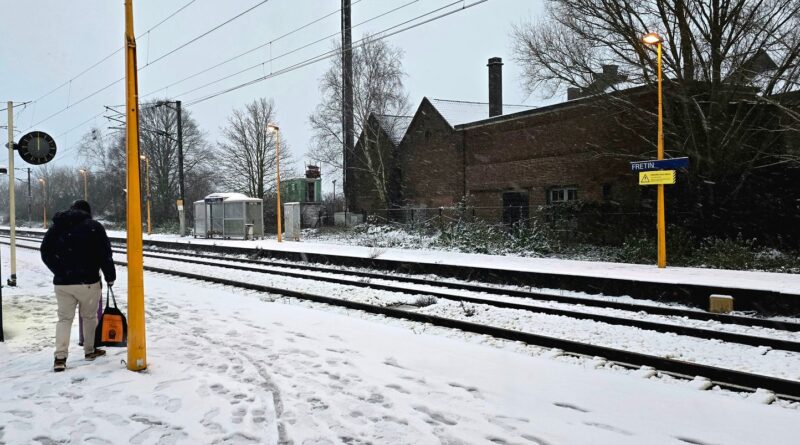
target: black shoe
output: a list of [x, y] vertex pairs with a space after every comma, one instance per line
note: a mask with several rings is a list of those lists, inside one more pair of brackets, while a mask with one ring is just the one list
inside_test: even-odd
[[106, 351], [104, 350], [95, 348], [93, 352], [85, 354], [85, 359], [88, 361], [92, 361], [98, 357], [100, 357], [106, 355]]
[[78, 345], [82, 347], [84, 344], [82, 341], [79, 341]]
[[56, 358], [54, 362], [53, 371], [56, 372], [61, 372], [65, 371], [66, 367], [66, 359], [60, 359]]

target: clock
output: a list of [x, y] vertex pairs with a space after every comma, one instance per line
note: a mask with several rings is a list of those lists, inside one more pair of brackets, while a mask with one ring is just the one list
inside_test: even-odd
[[54, 139], [46, 133], [38, 131], [34, 131], [22, 136], [17, 146], [20, 157], [27, 163], [35, 165], [40, 165], [49, 162], [55, 157], [57, 149]]

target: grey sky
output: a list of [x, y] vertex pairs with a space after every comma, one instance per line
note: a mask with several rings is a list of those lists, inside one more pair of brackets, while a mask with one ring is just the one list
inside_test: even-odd
[[[67, 81], [122, 46], [124, 26], [123, 1], [93, 0], [67, 1], [46, 0], [0, 1], [4, 23], [0, 30], [0, 100], [4, 109], [7, 99], [20, 102], [37, 99], [65, 82], [68, 84], [16, 113], [15, 127], [22, 132], [33, 129], [46, 131], [55, 137], [61, 151], [53, 162], [57, 165], [79, 165], [77, 142], [94, 125], [104, 128], [110, 125], [103, 117], [89, 119], [103, 111], [103, 106], [124, 103], [123, 81], [79, 103], [75, 103], [125, 75], [122, 51], [71, 82]], [[262, 0], [230, 1], [196, 0], [180, 13], [137, 40], [140, 97], [154, 91], [158, 93], [141, 99], [168, 97], [186, 102], [274, 72], [327, 51], [331, 46], [330, 39], [203, 89], [188, 91], [339, 31], [340, 21], [338, 13], [316, 24], [243, 57], [180, 84], [164, 89], [170, 84], [266, 42], [339, 9], [340, 0], [271, 0], [213, 33], [156, 62], [160, 56], [256, 4]], [[511, 58], [510, 25], [542, 13], [542, 0], [492, 0], [387, 39], [405, 52], [406, 85], [414, 110], [423, 96], [458, 100], [487, 101], [486, 60], [496, 55], [504, 59], [504, 102], [534, 104], [537, 98], [527, 98], [520, 87], [519, 70]], [[231, 110], [261, 96], [275, 99], [279, 124], [297, 159], [303, 161], [310, 137], [308, 118], [319, 100], [317, 81], [329, 64], [326, 60], [187, 107], [212, 144], [216, 142]], [[354, 42], [366, 32], [378, 32], [448, 4], [454, 0], [361, 0], [353, 6], [353, 25], [407, 4], [397, 11], [353, 29]], [[139, 36], [191, 0], [134, 0], [135, 32]], [[70, 109], [31, 127], [71, 104]], [[446, 10], [456, 9], [475, 0], [465, 0]], [[0, 163], [7, 163], [7, 152], [2, 151]], [[5, 126], [7, 113], [2, 112], [0, 121]]]

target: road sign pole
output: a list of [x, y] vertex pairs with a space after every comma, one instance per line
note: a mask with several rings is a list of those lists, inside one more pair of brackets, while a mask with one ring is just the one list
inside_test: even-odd
[[[658, 187], [657, 208], [658, 255], [657, 262], [659, 268], [666, 268], [666, 250], [665, 217], [664, 185], [659, 183]], [[658, 160], [664, 160], [663, 110], [662, 87], [662, 44], [660, 40], [657, 46], [658, 92]]]
[[126, 133], [127, 155], [127, 233], [128, 287], [128, 337], [127, 368], [133, 371], [141, 371], [147, 368], [146, 351], [143, 270], [141, 196], [140, 190], [138, 100], [138, 91], [136, 53], [136, 45], [133, 26], [132, 0], [125, 0], [126, 81]]
[[7, 105], [8, 117], [8, 154], [9, 158], [8, 162], [9, 188], [9, 216], [10, 238], [10, 276], [7, 282], [9, 286], [16, 286], [16, 246], [15, 227], [16, 223], [15, 216], [15, 182], [14, 157], [13, 116], [13, 101], [9, 101]]

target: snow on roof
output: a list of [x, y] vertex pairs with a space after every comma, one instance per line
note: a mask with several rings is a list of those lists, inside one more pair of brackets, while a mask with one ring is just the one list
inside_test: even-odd
[[[461, 101], [438, 99], [428, 99], [431, 103], [448, 122], [453, 127], [464, 124], [477, 121], [484, 120], [489, 118], [489, 103]], [[537, 108], [533, 106], [503, 104], [503, 115], [512, 114]]]
[[[241, 193], [213, 193], [206, 196], [205, 199], [214, 198], [223, 198], [223, 201], [227, 202], [246, 201], [262, 201], [258, 198], [253, 198]], [[198, 202], [202, 202], [205, 200], [195, 201]]]
[[381, 127], [387, 134], [390, 138], [393, 144], [398, 145], [404, 136], [414, 116], [381, 115], [374, 115]]

